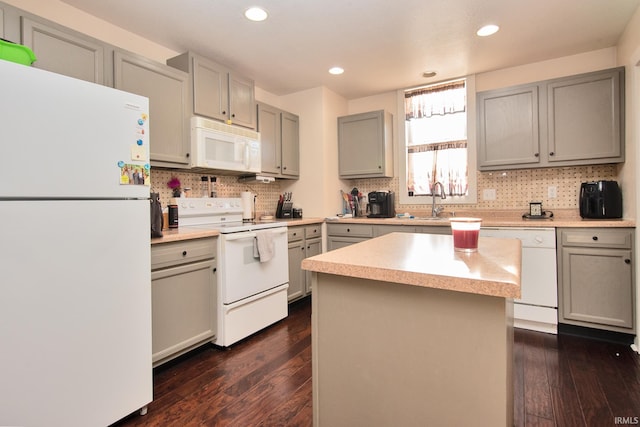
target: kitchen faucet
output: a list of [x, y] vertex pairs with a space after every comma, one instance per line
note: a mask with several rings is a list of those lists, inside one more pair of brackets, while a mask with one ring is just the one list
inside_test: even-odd
[[432, 200], [432, 217], [437, 217], [439, 213], [443, 211], [444, 209], [442, 206], [436, 207], [435, 201], [436, 195], [436, 190], [439, 185], [440, 189], [440, 193], [439, 197], [443, 200], [447, 198], [445, 193], [443, 184], [441, 182], [435, 181], [431, 188]]

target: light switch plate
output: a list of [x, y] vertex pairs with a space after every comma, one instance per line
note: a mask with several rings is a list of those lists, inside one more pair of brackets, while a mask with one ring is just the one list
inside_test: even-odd
[[548, 198], [550, 199], [557, 198], [557, 187], [555, 186], [548, 186]]

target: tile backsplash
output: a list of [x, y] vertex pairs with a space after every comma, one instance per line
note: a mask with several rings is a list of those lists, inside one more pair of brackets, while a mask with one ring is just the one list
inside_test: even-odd
[[[474, 205], [464, 205], [463, 209], [528, 209], [531, 201], [541, 201], [544, 208], [554, 209], [577, 209], [580, 184], [585, 181], [604, 180], [616, 180], [617, 174], [617, 166], [613, 164], [600, 165], [554, 168], [545, 168], [486, 172], [477, 172], [477, 184], [478, 202]], [[372, 191], [390, 189], [398, 194], [399, 188], [399, 178], [366, 179], [351, 180], [351, 184], [359, 189], [363, 194]], [[400, 205], [396, 198], [396, 212], [425, 210], [425, 205]], [[483, 193], [485, 189], [496, 189], [496, 200], [483, 200]], [[548, 186], [556, 186], [557, 198], [548, 198]], [[442, 206], [452, 208], [456, 206], [443, 203]]]
[[240, 197], [240, 193], [244, 191], [251, 191], [257, 195], [256, 202], [256, 213], [258, 216], [265, 215], [274, 215], [279, 195], [282, 191], [278, 182], [267, 184], [256, 182], [245, 183], [239, 182], [237, 177], [233, 176], [225, 176], [210, 174], [193, 173], [186, 171], [157, 169], [153, 168], [151, 172], [151, 185], [152, 191], [160, 193], [160, 199], [163, 207], [166, 207], [172, 196], [172, 192], [166, 183], [174, 176], [180, 180], [182, 189], [190, 188], [189, 197], [201, 197], [202, 193], [201, 184], [201, 177], [206, 176], [210, 177], [214, 175], [217, 179], [216, 185], [217, 197]]
[[[587, 181], [617, 179], [617, 165], [603, 165], [482, 172], [477, 172], [478, 194], [478, 203], [474, 205], [465, 205], [461, 208], [466, 210], [483, 209], [516, 209], [527, 210], [531, 201], [542, 201], [544, 209], [577, 209], [580, 183]], [[167, 187], [167, 182], [174, 176], [179, 178], [183, 188], [191, 188], [191, 197], [199, 197], [201, 193], [201, 176], [217, 176], [217, 197], [240, 197], [241, 191], [251, 191], [256, 194], [256, 215], [274, 215], [278, 197], [282, 191], [278, 182], [267, 184], [252, 182], [247, 183], [239, 182], [237, 177], [194, 173], [184, 171], [157, 169], [153, 168], [151, 175], [152, 191], [159, 192], [163, 207], [167, 205], [172, 196], [171, 189]], [[377, 190], [391, 190], [399, 194], [399, 178], [356, 179], [348, 181], [349, 188], [344, 188], [345, 192], [356, 186], [363, 194]], [[412, 212], [425, 210], [425, 205], [400, 205], [396, 199], [396, 212]], [[484, 189], [496, 189], [496, 199], [488, 201], [482, 198]], [[547, 198], [548, 186], [556, 186], [557, 198]], [[453, 210], [462, 206], [442, 204], [446, 208]], [[339, 189], [335, 189], [336, 199], [340, 199]]]

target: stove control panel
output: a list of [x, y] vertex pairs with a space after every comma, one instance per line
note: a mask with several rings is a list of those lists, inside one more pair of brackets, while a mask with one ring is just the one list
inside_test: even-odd
[[175, 203], [178, 207], [178, 213], [181, 225], [189, 225], [207, 223], [217, 223], [231, 220], [236, 221], [242, 221], [242, 214], [243, 210], [241, 198], [176, 198]]

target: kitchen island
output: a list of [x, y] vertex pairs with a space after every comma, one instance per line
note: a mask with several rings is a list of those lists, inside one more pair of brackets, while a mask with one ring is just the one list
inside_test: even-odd
[[513, 425], [513, 298], [520, 297], [521, 243], [515, 239], [480, 238], [478, 252], [470, 253], [454, 252], [451, 236], [404, 233], [393, 233], [305, 259], [301, 267], [313, 272], [312, 320], [314, 426], [375, 426], [480, 425], [502, 426]]

